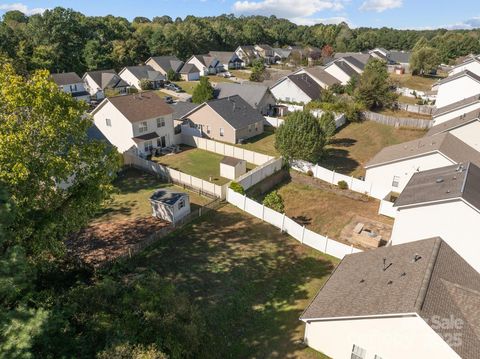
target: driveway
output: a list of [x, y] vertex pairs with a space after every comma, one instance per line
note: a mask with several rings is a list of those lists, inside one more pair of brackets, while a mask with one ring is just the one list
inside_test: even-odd
[[174, 91], [166, 89], [167, 88], [162, 88], [161, 91], [175, 98], [177, 98], [182, 101], [188, 101], [191, 97], [191, 95], [185, 92], [180, 92], [178, 93]]

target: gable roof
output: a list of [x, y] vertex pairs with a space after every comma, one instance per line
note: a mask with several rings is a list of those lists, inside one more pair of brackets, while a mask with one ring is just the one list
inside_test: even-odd
[[246, 56], [250, 58], [258, 57], [257, 56], [254, 46], [250, 45], [241, 45], [243, 46], [239, 46], [235, 51], [236, 52], [240, 50], [245, 53]]
[[433, 116], [440, 116], [447, 113], [466, 107], [476, 103], [480, 103], [480, 94], [475, 94], [475, 95], [450, 104], [436, 109], [433, 114]]
[[51, 74], [51, 77], [55, 83], [59, 86], [69, 85], [72, 84], [81, 83], [83, 82], [81, 78], [74, 72], [70, 72], [66, 73], [55, 73]]
[[230, 166], [235, 166], [240, 163], [244, 162], [245, 160], [240, 159], [228, 156], [224, 156], [220, 162], [222, 164], [224, 164]]
[[375, 50], [371, 52], [373, 53], [381, 59], [387, 61], [388, 61], [388, 59], [386, 55], [383, 55], [385, 54], [379, 51]]
[[211, 57], [215, 58], [222, 64], [227, 64], [232, 61], [232, 58], [238, 59], [235, 52], [231, 51], [210, 51], [208, 55]]
[[411, 52], [401, 51], [394, 51], [394, 50], [388, 52], [387, 57], [391, 62], [402, 64], [409, 63], [411, 55]]
[[150, 198], [151, 201], [155, 201], [164, 203], [165, 204], [170, 206], [175, 204], [177, 201], [186, 196], [187, 196], [187, 194], [183, 192], [178, 192], [166, 189], [160, 189], [156, 191], [155, 191]]
[[480, 168], [473, 164], [469, 163], [460, 164], [419, 172], [414, 174], [403, 191], [395, 202], [394, 207], [401, 207], [431, 202], [436, 202], [445, 200], [462, 198], [480, 211]]
[[194, 55], [186, 62], [188, 63], [194, 58], [196, 58], [200, 63], [206, 67], [210, 67], [212, 64], [216, 59], [215, 57], [207, 55]]
[[147, 79], [151, 81], [160, 81], [165, 79], [165, 75], [164, 77], [160, 72], [156, 71], [149, 65], [146, 65], [142, 66], [132, 66], [126, 67], [121, 71], [128, 70], [139, 80], [143, 79]]
[[480, 76], [479, 76], [472, 72], [468, 70], [463, 70], [465, 71], [462, 71], [453, 75], [447, 77], [441, 80], [437, 83], [437, 85], [441, 85], [458, 79], [462, 77], [467, 76], [474, 80], [475, 81], [480, 83]]
[[404, 160], [430, 153], [438, 152], [449, 158], [457, 163], [466, 162], [472, 162], [480, 166], [480, 153], [456, 137], [446, 131], [445, 133], [429, 136], [399, 144], [386, 147], [374, 156], [364, 167], [367, 168]]
[[179, 101], [174, 104], [169, 105], [173, 110], [173, 119], [176, 120], [183, 118], [186, 115], [199, 106], [200, 105], [191, 102]]
[[197, 73], [200, 71], [197, 67], [196, 65], [189, 63], [185, 63], [182, 67], [179, 72], [181, 74], [186, 74]]
[[321, 88], [319, 84], [312, 78], [307, 74], [298, 74], [296, 75], [289, 75], [288, 78], [299, 88], [312, 100], [319, 99], [321, 94]]
[[331, 86], [335, 84], [339, 84], [342, 82], [327, 72], [322, 68], [319, 66], [316, 67], [312, 67], [304, 68], [303, 70], [307, 73], [313, 78], [318, 80], [328, 86]]
[[343, 58], [350, 57], [351, 57], [364, 64], [364, 65], [367, 63], [371, 56], [369, 53], [355, 52], [346, 52], [342, 53], [335, 53], [333, 57], [334, 60], [339, 60]]
[[150, 60], [156, 63], [159, 67], [163, 69], [164, 72], [168, 72], [170, 70], [174, 70], [172, 71], [178, 72], [181, 67], [184, 63], [175, 56], [154, 56], [156, 57], [151, 57], [147, 62]]
[[270, 45], [264, 44], [259, 44], [255, 45], [255, 46], [263, 50], [264, 51], [273, 51], [273, 49]]
[[456, 65], [451, 68], [450, 72], [455, 69], [469, 64], [470, 63], [476, 62], [480, 63], [480, 56], [468, 55], [463, 62], [460, 63]]
[[215, 93], [216, 97], [220, 99], [233, 96], [238, 95], [244, 99], [248, 104], [254, 108], [256, 108], [260, 103], [269, 90], [268, 86], [260, 84], [255, 84], [244, 82], [240, 84], [232, 83], [218, 83], [215, 88]]
[[462, 358], [470, 359], [477, 358], [480, 350], [480, 312], [477, 307], [480, 300], [480, 274], [475, 270], [445, 242], [439, 238], [432, 238], [393, 246], [383, 247], [373, 250], [345, 256], [319, 292], [301, 316], [302, 320], [307, 321], [317, 319], [387, 315], [418, 313], [440, 336], [449, 331], [431, 322], [432, 317], [448, 318], [452, 315], [462, 320], [464, 324], [460, 330], [462, 334], [462, 342], [457, 346], [451, 346]]
[[358, 75], [358, 72], [352, 68], [349, 64], [344, 61], [338, 60], [336, 60], [333, 62], [326, 66], [328, 67], [334, 65], [338, 66], [344, 73], [350, 77], [353, 77]]
[[95, 83], [103, 90], [107, 88], [127, 87], [129, 85], [124, 81], [116, 73], [113, 69], [108, 69], [110, 70], [106, 70], [90, 71], [85, 73], [84, 78], [88, 75], [92, 78]]
[[341, 60], [345, 61], [350, 64], [363, 71], [365, 67], [366, 64], [362, 62], [356, 58], [352, 56], [346, 56], [348, 57], [343, 57]]
[[274, 54], [278, 56], [283, 59], [288, 58], [290, 55], [292, 51], [292, 50], [280, 48], [273, 48]]
[[183, 118], [187, 118], [191, 114], [206, 106], [210, 107], [214, 111], [226, 121], [231, 126], [235, 129], [242, 129], [253, 123], [263, 122], [264, 118], [260, 113], [251, 106], [243, 99], [239, 95], [229, 97], [210, 101], [199, 106], [195, 109], [186, 114]]
[[170, 114], [174, 112], [172, 108], [161, 98], [153, 92], [143, 92], [143, 93], [119, 96], [107, 98], [96, 108], [92, 111], [92, 115], [96, 114], [108, 101], [131, 122], [136, 122]]
[[465, 125], [475, 121], [480, 121], [480, 108], [475, 110], [468, 113], [463, 114], [452, 119], [441, 123], [432, 127], [427, 133], [427, 136], [432, 136], [436, 134], [442, 133]]

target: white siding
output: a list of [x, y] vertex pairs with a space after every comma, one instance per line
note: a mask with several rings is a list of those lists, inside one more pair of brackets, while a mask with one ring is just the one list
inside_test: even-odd
[[439, 236], [443, 239], [461, 256], [473, 267], [480, 272], [480, 243], [476, 229], [480, 220], [480, 213], [476, 210], [461, 200], [455, 201], [447, 202], [409, 208], [400, 208], [397, 213], [391, 238], [394, 245]]
[[140, 83], [140, 79], [139, 79], [134, 75], [126, 68], [119, 73], [119, 76], [127, 83], [131, 86], [132, 86], [138, 89], [139, 90], [141, 90]]
[[450, 133], [458, 138], [479, 152], [480, 152], [480, 122], [476, 121], [469, 124], [455, 129], [450, 131]]
[[325, 68], [325, 71], [340, 81], [342, 85], [346, 85], [350, 79], [351, 77], [344, 72], [335, 64], [331, 64], [331, 65]]
[[480, 63], [476, 61], [474, 61], [472, 62], [464, 65], [460, 65], [459, 67], [453, 69], [449, 74], [449, 76], [459, 73], [463, 71], [468, 70], [473, 73], [474, 73], [479, 76], [480, 76]]
[[[374, 167], [367, 168], [366, 171], [365, 182], [374, 183], [376, 188], [384, 188], [387, 195], [390, 191], [397, 192], [401, 192], [404, 188], [414, 173], [455, 164], [456, 163], [437, 153], [433, 153], [413, 158]], [[399, 184], [397, 188], [392, 186], [394, 176], [397, 176]]]
[[[324, 83], [315, 77], [309, 74], [309, 75], [321, 88], [326, 89], [328, 88], [328, 85]], [[307, 72], [303, 69], [302, 69], [295, 73], [296, 74], [307, 74]]]
[[473, 111], [478, 110], [480, 111], [480, 102], [478, 102], [473, 104], [445, 114], [437, 116], [434, 116], [433, 121], [433, 125], [437, 125], [465, 114]]
[[282, 101], [302, 103], [306, 104], [311, 101], [311, 98], [305, 94], [302, 90], [288, 78], [286, 78], [271, 89], [272, 94], [273, 94], [277, 101]]
[[436, 102], [437, 109], [445, 106], [475, 95], [480, 93], [480, 83], [474, 80], [467, 76], [462, 76], [462, 77], [448, 82], [440, 85], [438, 88], [438, 92]]
[[97, 100], [100, 100], [104, 98], [104, 94], [102, 90], [98, 84], [93, 80], [89, 74], [87, 74], [84, 79], [86, 91], [88, 91], [89, 92], [91, 96], [96, 96]]
[[349, 320], [342, 320], [306, 323], [305, 338], [309, 346], [316, 350], [320, 351], [332, 358], [339, 359], [351, 359], [352, 347], [356, 345], [366, 350], [365, 359], [374, 359], [376, 355], [384, 359], [423, 359], [427, 358], [444, 359], [456, 359], [460, 358], [422, 318], [415, 317], [391, 318], [376, 318]]
[[[146, 120], [133, 123], [133, 137], [139, 136], [146, 133], [156, 132], [160, 137], [165, 135], [166, 141], [166, 146], [169, 146], [175, 144], [174, 127], [174, 123], [172, 115], [161, 116]], [[142, 133], [139, 132], [140, 122], [147, 122], [147, 131]], [[163, 118], [165, 121], [165, 126], [157, 127], [157, 119]], [[158, 147], [155, 142], [152, 147]]]

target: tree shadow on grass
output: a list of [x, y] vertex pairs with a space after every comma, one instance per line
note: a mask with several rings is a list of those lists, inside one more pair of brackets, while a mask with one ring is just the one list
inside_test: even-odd
[[330, 146], [331, 145], [337, 147], [350, 147], [357, 143], [357, 140], [350, 138], [334, 138], [329, 141]]
[[330, 169], [338, 172], [344, 174], [349, 174], [353, 172], [359, 168], [360, 164], [359, 162], [349, 157], [349, 151], [347, 150], [336, 148], [329, 148], [324, 156], [320, 162], [320, 165], [325, 166]]

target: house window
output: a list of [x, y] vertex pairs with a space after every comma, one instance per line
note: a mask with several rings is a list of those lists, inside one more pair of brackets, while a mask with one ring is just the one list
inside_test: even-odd
[[255, 123], [255, 131], [258, 132], [259, 128], [259, 123]]
[[398, 176], [394, 176], [393, 179], [392, 183], [392, 187], [399, 187], [400, 177]]
[[184, 200], [183, 198], [179, 200], [178, 208], [181, 209], [185, 207], [185, 198]]
[[77, 85], [76, 84], [74, 85], [70, 85], [70, 91], [72, 92], [76, 92], [77, 90]]
[[153, 146], [152, 141], [145, 141], [144, 144], [144, 148], [145, 152], [148, 152], [152, 150], [153, 148]]
[[352, 359], [365, 359], [366, 355], [366, 350], [354, 344], [352, 349], [351, 358]]
[[107, 118], [106, 118], [105, 122], [106, 120], [106, 126], [111, 127], [112, 126], [111, 123], [111, 119]]
[[206, 125], [206, 133], [209, 134], [210, 134], [211, 130], [210, 131], [210, 126], [208, 125]]
[[161, 118], [157, 118], [157, 128], [164, 127], [165, 125], [165, 119]]
[[221, 137], [225, 136], [224, 135], [224, 128], [220, 128], [219, 131]]
[[143, 133], [148, 131], [148, 125], [146, 121], [139, 123], [139, 133]]

